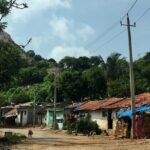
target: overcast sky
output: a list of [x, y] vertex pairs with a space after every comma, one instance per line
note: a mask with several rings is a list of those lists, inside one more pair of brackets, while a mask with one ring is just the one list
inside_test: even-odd
[[[119, 52], [124, 56], [128, 58], [128, 46], [127, 33], [126, 31], [121, 34], [115, 39], [111, 42], [107, 43], [114, 36], [126, 28], [120, 25], [119, 21], [121, 17], [125, 15], [130, 6], [134, 3], [135, 0], [18, 0], [18, 2], [27, 2], [30, 8], [22, 10], [13, 9], [11, 13], [7, 18], [8, 23], [8, 27], [6, 30], [12, 37], [14, 41], [18, 44], [22, 44], [26, 43], [29, 38], [32, 37], [32, 42], [26, 47], [26, 51], [30, 50], [34, 50], [38, 54], [45, 58], [53, 58], [58, 61], [65, 56], [75, 56], [73, 57], [85, 56], [100, 55], [105, 58], [113, 52]], [[132, 29], [133, 54], [135, 58], [141, 57], [146, 52], [150, 49], [150, 11], [137, 23], [137, 27]], [[130, 13], [131, 23], [137, 20], [150, 6], [150, 0], [139, 0], [135, 6]], [[111, 31], [103, 37], [101, 35], [111, 26], [118, 21], [118, 23]], [[92, 42], [100, 36], [101, 38], [95, 42]], [[126, 23], [126, 19], [124, 19], [122, 23]]]

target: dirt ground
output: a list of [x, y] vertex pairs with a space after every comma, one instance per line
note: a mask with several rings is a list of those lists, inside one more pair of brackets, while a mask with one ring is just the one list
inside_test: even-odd
[[[38, 129], [36, 128], [37, 129], [32, 129], [34, 133], [33, 137], [31, 138], [29, 138], [21, 144], [13, 146], [11, 149], [12, 150], [150, 150], [150, 140], [148, 139], [137, 140], [123, 139], [116, 140], [114, 137], [95, 136], [93, 137], [81, 136], [69, 135], [63, 132], [61, 132], [49, 130]], [[27, 135], [29, 129], [0, 129], [1, 134], [5, 132], [6, 131], [10, 131]]]

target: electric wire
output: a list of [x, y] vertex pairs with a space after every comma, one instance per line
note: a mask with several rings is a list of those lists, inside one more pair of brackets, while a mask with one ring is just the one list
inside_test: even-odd
[[139, 0], [135, 0], [135, 1], [128, 10], [126, 14], [113, 24], [101, 34], [94, 40], [89, 44], [86, 46], [84, 47], [88, 49], [89, 48], [93, 46], [94, 44], [105, 36], [118, 25], [118, 21], [119, 23], [121, 19], [122, 20], [127, 16], [125, 15], [129, 14], [134, 7], [138, 1]]
[[118, 37], [127, 30], [125, 29], [120, 32], [116, 34], [110, 39], [98, 47], [96, 51], [103, 47], [114, 40]]
[[135, 21], [136, 23], [140, 21], [150, 10], [150, 8], [148, 8], [139, 18]]

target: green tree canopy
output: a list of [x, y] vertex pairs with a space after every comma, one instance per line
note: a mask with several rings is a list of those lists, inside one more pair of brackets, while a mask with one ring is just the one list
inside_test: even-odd
[[23, 61], [20, 55], [20, 52], [18, 48], [12, 44], [8, 43], [0, 42], [0, 87], [3, 88], [7, 87], [9, 83], [16, 74], [18, 74], [18, 70], [19, 70], [21, 66]]

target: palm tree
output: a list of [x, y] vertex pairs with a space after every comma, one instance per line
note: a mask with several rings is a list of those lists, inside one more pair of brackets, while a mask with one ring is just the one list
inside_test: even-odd
[[110, 97], [111, 95], [109, 93], [109, 88], [111, 87], [112, 81], [119, 79], [120, 77], [128, 75], [128, 63], [125, 58], [126, 57], [121, 57], [121, 54], [117, 53], [113, 53], [107, 58], [106, 63], [103, 59], [102, 63], [102, 67], [105, 74], [106, 79], [107, 83], [107, 96]]

